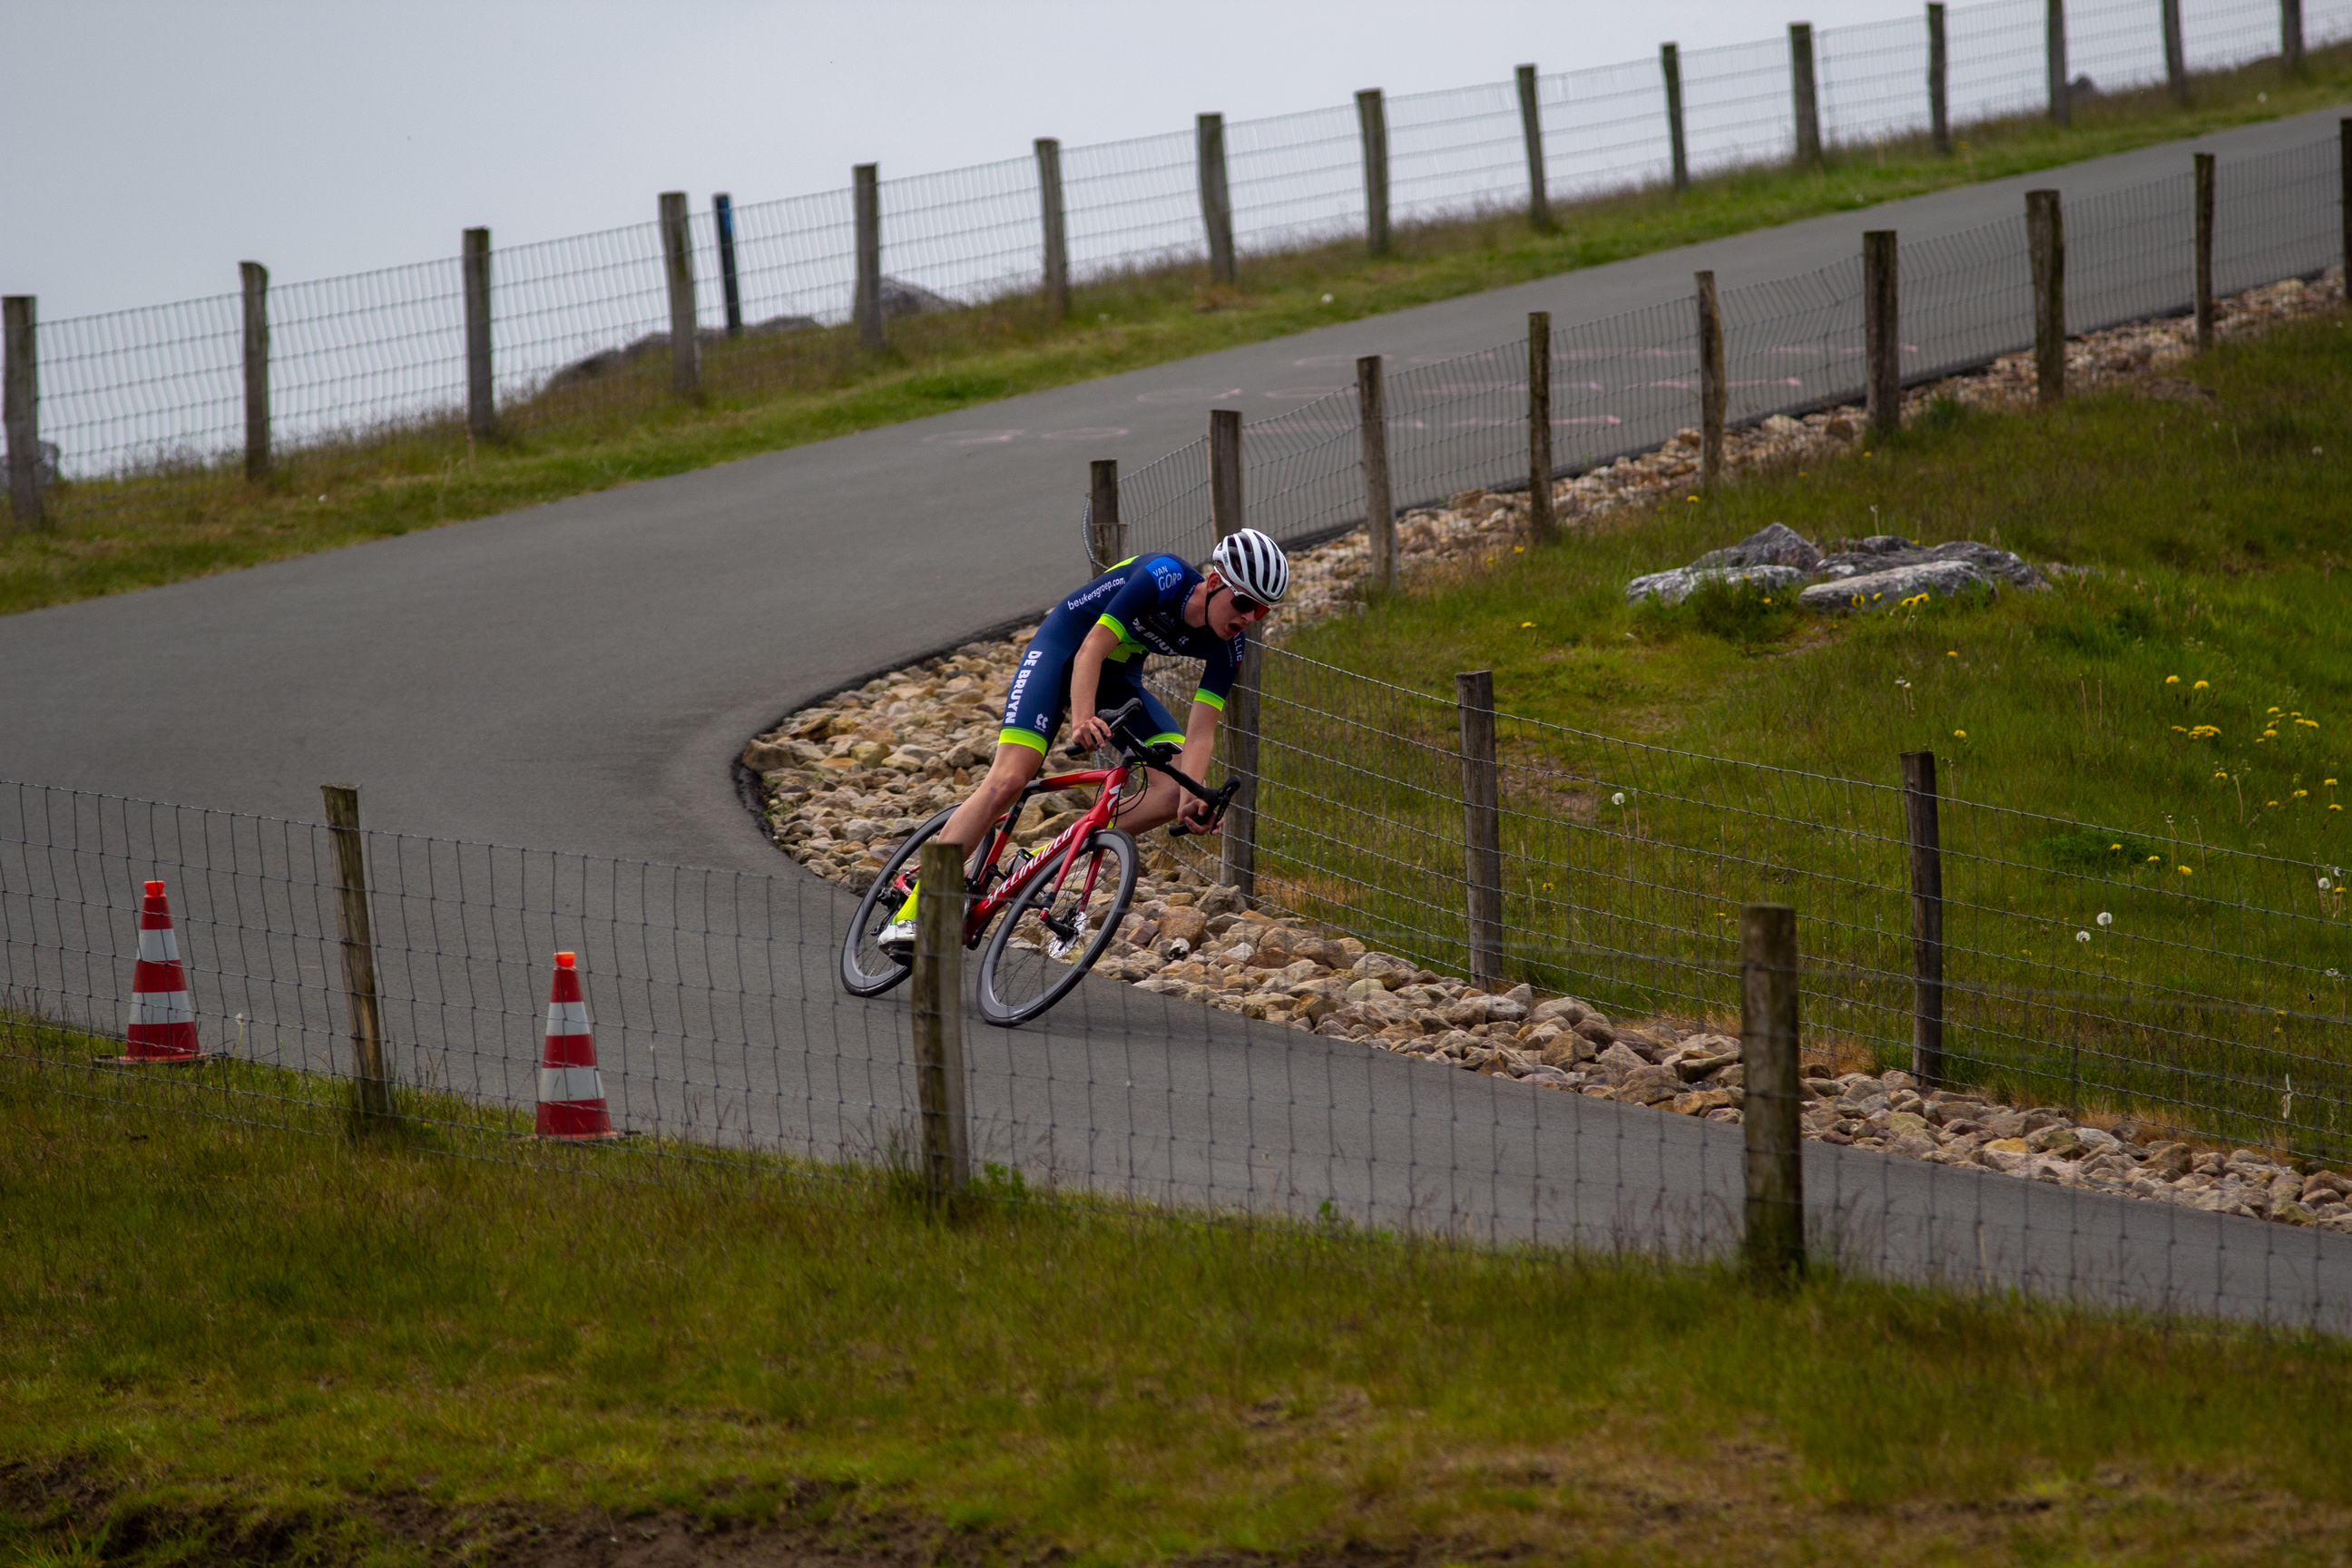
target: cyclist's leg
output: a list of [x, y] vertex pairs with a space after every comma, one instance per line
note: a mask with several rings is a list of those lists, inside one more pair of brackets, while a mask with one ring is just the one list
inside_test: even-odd
[[[1058, 731], [1066, 713], [1070, 665], [1087, 628], [1064, 628], [1049, 620], [1032, 639], [1018, 666], [1003, 708], [998, 744], [990, 769], [937, 837], [971, 853], [992, 825], [1011, 808], [1022, 790], [1040, 771], [1052, 738]], [[919, 886], [915, 884], [894, 919], [891, 930], [894, 942], [908, 942], [919, 901]]]

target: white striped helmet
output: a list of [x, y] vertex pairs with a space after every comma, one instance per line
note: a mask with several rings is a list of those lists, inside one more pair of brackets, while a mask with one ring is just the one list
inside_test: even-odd
[[1271, 608], [1286, 597], [1289, 583], [1289, 567], [1284, 552], [1269, 536], [1255, 529], [1242, 528], [1220, 541], [1213, 552], [1212, 562], [1233, 590]]

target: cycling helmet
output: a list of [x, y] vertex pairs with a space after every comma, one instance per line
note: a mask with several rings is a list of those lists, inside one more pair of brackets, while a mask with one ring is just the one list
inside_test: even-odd
[[1286, 595], [1289, 583], [1289, 567], [1284, 552], [1269, 536], [1255, 529], [1242, 528], [1220, 541], [1213, 552], [1212, 563], [1234, 590], [1270, 607], [1279, 604]]

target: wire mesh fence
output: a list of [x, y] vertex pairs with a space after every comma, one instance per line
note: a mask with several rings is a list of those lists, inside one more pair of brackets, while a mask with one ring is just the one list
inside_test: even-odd
[[[2078, 1107], [2207, 1142], [2258, 1145], [2337, 1163], [2352, 1156], [2352, 939], [2340, 868], [2174, 839], [1975, 804], [1953, 790], [1940, 800], [1945, 1079], [2001, 1101]], [[1737, 1021], [1736, 918], [1742, 904], [1781, 901], [1806, 912], [1806, 1009], [1811, 1048], [1841, 1070], [1914, 1066], [1913, 851], [1894, 756], [1883, 782], [1825, 776], [1633, 742], [1498, 712], [1504, 916], [1508, 980], [1598, 1001], [1612, 1015]], [[1267, 653], [1260, 725], [1257, 868], [1260, 894], [1442, 973], [1470, 973], [1463, 748], [1457, 704], [1275, 649]], [[1945, 779], [1968, 780], [1965, 763], [1945, 759]]]
[[[1672, 301], [1551, 329], [1550, 417], [1556, 478], [1656, 447], [1699, 419], [1696, 305]], [[1401, 511], [1427, 507], [1470, 489], [1524, 489], [1528, 469], [1528, 350], [1523, 341], [1431, 361], [1383, 364], [1384, 413], [1393, 503]], [[1859, 255], [1805, 273], [1722, 290], [1727, 421], [1736, 426], [1861, 398], [1864, 377], [1864, 271]], [[1974, 368], [2032, 344], [2035, 317], [2023, 215], [1899, 247], [1903, 380], [1914, 384]], [[2194, 300], [2193, 182], [2186, 174], [2091, 197], [2066, 209], [2066, 321], [2077, 332], [2186, 310]], [[2215, 288], [2228, 294], [2341, 262], [2339, 142], [2329, 139], [2220, 166], [2214, 252]], [[1250, 523], [1288, 544], [1316, 542], [1364, 523], [1360, 398], [1350, 384], [1245, 427], [1244, 481]], [[1201, 561], [1214, 543], [1205, 438], [1121, 475], [1119, 513], [1128, 551], [1163, 550]], [[1354, 362], [1336, 356], [1307, 367], [1351, 378]], [[1087, 511], [1079, 528], [1091, 559], [1097, 544]]]
[[[351, 1127], [363, 1076], [425, 1152], [655, 1181], [685, 1162], [773, 1173], [809, 1194], [918, 1169], [925, 1111], [905, 994], [857, 1002], [835, 975], [850, 901], [826, 883], [370, 832], [361, 834], [381, 1065], [356, 1049], [342, 869], [328, 826], [9, 784], [0, 804], [0, 1072], [38, 1089], [327, 1137]], [[1249, 1224], [1357, 1223], [1395, 1234], [1698, 1261], [1735, 1258], [1750, 1231], [1739, 1116], [1674, 1116], [1548, 1075], [1517, 1081], [1324, 1031], [1311, 1034], [1095, 975], [1037, 1026], [961, 1036], [971, 1153], [1036, 1200]], [[1760, 892], [1802, 910], [1806, 1117], [1835, 1116], [1864, 1089], [1850, 1069], [1901, 1058], [1905, 974], [1892, 792], [1506, 721], [1505, 838], [1514, 971], [1575, 988], [1631, 1020], [1666, 1014], [1738, 1034], [1739, 967], [1721, 927], [1730, 900]], [[2202, 911], [2172, 893], [2052, 870], [2040, 846], [2053, 824], [1953, 806], [1949, 1088], [1894, 1100], [1953, 1120], [2021, 1082], [2114, 1100], [2158, 1123], [2341, 1153], [2345, 998], [2294, 1001], [2342, 914], [2268, 905], [2279, 869], [2242, 857], [2204, 862], [2227, 885]], [[1879, 1277], [2138, 1310], [2342, 1329], [2352, 1310], [2352, 1237], [2198, 1207], [2156, 1206], [2096, 1176], [2058, 1184], [1814, 1141], [1801, 1151], [1807, 1245], [1816, 1261]], [[1414, 961], [1443, 967], [1459, 957], [1461, 881], [1441, 868], [1460, 843], [1450, 711], [1423, 696], [1278, 656], [1268, 668], [1260, 886]], [[118, 1039], [168, 983], [207, 1058], [178, 1065], [123, 1063]], [[2113, 905], [2112, 948], [2068, 952], [2053, 876], [2081, 906]], [[169, 897], [178, 966], [169, 983], [141, 962], [167, 956], [140, 912], [151, 879]], [[1284, 982], [1208, 940], [1212, 993]], [[576, 954], [584, 1006], [550, 1006], [557, 952]], [[2283, 1006], [2217, 1008], [2208, 973]], [[587, 1101], [621, 1137], [576, 1137]], [[587, 1058], [548, 1037], [587, 1026]]]
[[[65, 515], [184, 508], [243, 481], [245, 347], [240, 295], [39, 323], [40, 435]], [[436, 469], [462, 449], [467, 427], [465, 291], [460, 263], [455, 258], [268, 289], [270, 428], [277, 466], [329, 480], [356, 451]], [[674, 405], [669, 298], [659, 225], [647, 223], [493, 251], [488, 258], [492, 378], [498, 426], [516, 435], [626, 420]], [[740, 399], [829, 384], [856, 362], [856, 247], [850, 190], [734, 206], [734, 331], [714, 215], [694, 216], [688, 245], [703, 395]], [[883, 314], [919, 340], [925, 319], [1033, 304], [1042, 278], [1043, 210], [1037, 164], [1021, 158], [879, 183]], [[1063, 184], [1070, 269], [1081, 280], [1200, 260], [1205, 253], [1195, 137], [1181, 132], [1064, 151]], [[1357, 112], [1346, 106], [1227, 125], [1225, 143], [1236, 245], [1260, 254], [1363, 232], [1367, 200]], [[1390, 209], [1398, 223], [1430, 222], [1525, 205], [1528, 180], [1516, 89], [1503, 81], [1388, 100]], [[1539, 75], [1537, 89], [1545, 184], [1555, 199], [1658, 183], [1670, 172], [1664, 85], [1655, 60]], [[1795, 145], [1787, 40], [1689, 50], [1681, 57], [1690, 167], [1698, 174], [1785, 157]], [[1823, 133], [1847, 145], [1916, 134], [1927, 126], [1926, 23], [1916, 16], [1815, 34]], [[2046, 94], [2035, 0], [1995, 0], [1949, 12], [1950, 103], [1958, 123], [2033, 107]], [[2164, 56], [2155, 9], [2136, 0], [2104, 0], [2072, 10], [2074, 63], [2105, 89], [2162, 80]], [[2189, 68], [2225, 69], [2278, 52], [2278, 10], [2266, 0], [2185, 6]], [[2311, 47], [2352, 35], [2352, 0], [2303, 7]]]

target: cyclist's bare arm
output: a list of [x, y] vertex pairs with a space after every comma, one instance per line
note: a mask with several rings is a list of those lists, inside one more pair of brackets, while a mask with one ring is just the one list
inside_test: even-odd
[[[1206, 816], [1206, 805], [1165, 775], [1155, 772], [1142, 798], [1118, 816], [1118, 825], [1132, 834], [1140, 834], [1176, 819], [1181, 808], [1188, 826], [1196, 831], [1214, 831], [1221, 824]], [[1195, 701], [1188, 716], [1186, 739], [1175, 766], [1195, 780], [1204, 780], [1213, 760], [1214, 742], [1222, 714], [1211, 704]]]

